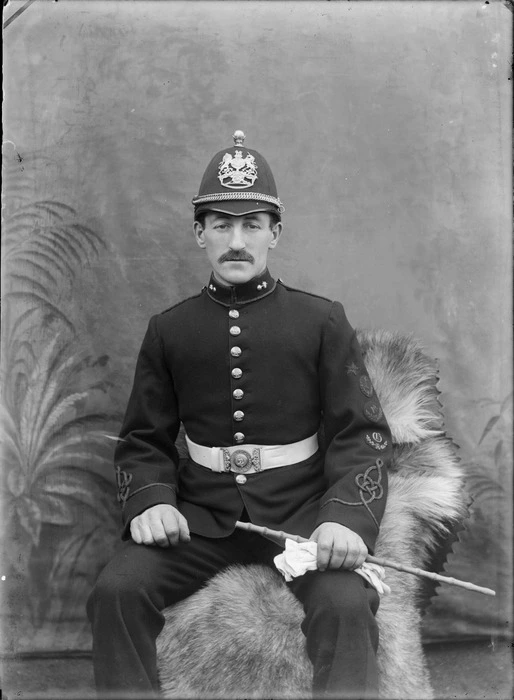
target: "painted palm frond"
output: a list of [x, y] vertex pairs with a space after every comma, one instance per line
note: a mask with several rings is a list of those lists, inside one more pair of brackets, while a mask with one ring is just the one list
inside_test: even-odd
[[43, 210], [45, 213], [49, 213], [53, 216], [62, 221], [66, 215], [71, 215], [75, 216], [75, 210], [70, 206], [63, 203], [50, 200], [45, 200], [41, 201], [33, 202], [32, 207]]
[[[38, 274], [38, 266], [50, 265], [68, 282], [73, 280], [77, 266], [85, 262], [76, 250], [74, 243], [63, 243], [60, 237], [43, 234], [40, 229], [34, 229], [34, 239], [24, 242], [23, 247], [15, 249], [11, 253], [7, 252], [4, 260], [8, 273], [14, 268], [20, 269], [17, 278], [18, 283], [22, 280], [30, 290], [35, 274]], [[21, 253], [24, 258], [24, 270], [17, 264]], [[12, 279], [12, 274], [9, 274], [8, 280]]]
[[[7, 472], [4, 496], [10, 531], [17, 533], [14, 538], [19, 542], [26, 540], [29, 548], [38, 546], [44, 523], [81, 528], [80, 507], [88, 506], [104, 520], [108, 519], [113, 505], [113, 490], [104, 483], [113, 481], [112, 456], [113, 444], [106, 434], [107, 427], [119, 424], [120, 416], [97, 410], [98, 402], [102, 403], [104, 382], [98, 381], [91, 387], [77, 391], [74, 386], [83, 379], [82, 373], [93, 368], [106, 367], [107, 359], [103, 356], [97, 360], [72, 352], [73, 343], [56, 334], [35, 354], [26, 353], [26, 358], [16, 377], [17, 389], [9, 394], [14, 406], [6, 402], [0, 409], [0, 445], [4, 466]], [[26, 563], [14, 551], [9, 558], [13, 570], [21, 574]], [[103, 481], [105, 487], [99, 488], [98, 484]]]
[[13, 417], [5, 407], [0, 404], [0, 445], [2, 449], [2, 460], [5, 465], [13, 464], [20, 465], [21, 471], [25, 471], [23, 468], [23, 449], [20, 443], [19, 434], [16, 423]]
[[59, 284], [58, 275], [61, 270], [57, 268], [57, 271], [52, 270], [55, 266], [53, 259], [51, 259], [50, 268], [49, 270], [48, 260], [43, 261], [31, 258], [31, 251], [20, 251], [11, 256], [10, 262], [13, 264], [15, 269], [22, 269], [29, 266], [43, 281], [57, 289]]
[[58, 456], [64, 463], [72, 457], [67, 452], [70, 445], [74, 447], [73, 459], [77, 459], [79, 452], [77, 445], [82, 445], [82, 454], [88, 459], [98, 452], [98, 446], [108, 446], [104, 434], [91, 429], [98, 425], [112, 422], [113, 416], [106, 412], [88, 411], [84, 408], [95, 391], [102, 391], [104, 382], [96, 382], [96, 388], [79, 391], [73, 389], [73, 379], [91, 364], [91, 359], [70, 352], [70, 344], [62, 341], [61, 336], [55, 334], [42, 349], [37, 357], [33, 357], [30, 366], [28, 357], [24, 366], [27, 371], [24, 383], [18, 382], [22, 395], [17, 392], [10, 394], [16, 405], [15, 411], [8, 406], [2, 407], [2, 416], [7, 416], [3, 423], [3, 442], [10, 455], [17, 458], [17, 466], [31, 481], [46, 468], [58, 466]]
[[49, 301], [44, 297], [35, 293], [27, 292], [8, 292], [4, 294], [4, 301], [18, 302], [21, 307], [21, 305], [28, 306], [36, 312], [38, 312], [46, 318], [59, 320], [69, 331], [73, 332], [75, 327], [73, 323], [64, 312], [61, 311], [56, 305]]
[[[60, 595], [75, 584], [73, 576], [92, 540], [92, 533], [112, 528], [115, 510], [112, 461], [113, 442], [109, 438], [109, 431], [116, 432], [121, 417], [110, 412], [108, 390], [112, 383], [106, 379], [109, 356], [93, 357], [83, 350], [82, 343], [76, 336], [73, 288], [76, 277], [107, 248], [102, 237], [91, 228], [80, 223], [74, 208], [61, 202], [34, 196], [41, 188], [38, 178], [42, 166], [57, 166], [34, 155], [4, 160], [3, 257], [2, 395], [0, 405], [0, 450], [5, 478], [1, 486], [6, 526], [1, 534], [6, 545], [4, 566], [16, 576], [7, 578], [22, 584], [23, 592], [13, 589], [13, 595], [29, 611], [32, 626], [38, 628], [51, 611], [57, 589]], [[33, 584], [28, 568], [41, 565], [45, 573]]]
[[491, 499], [497, 499], [505, 493], [500, 483], [492, 476], [484, 472], [482, 465], [474, 463], [467, 465], [467, 472], [466, 476], [467, 482], [467, 489], [475, 502]]
[[21, 263], [31, 271], [38, 272], [40, 266], [42, 266], [55, 275], [59, 281], [62, 276], [74, 275], [74, 268], [65, 260], [63, 261], [49, 245], [43, 241], [37, 240], [33, 240], [30, 246], [14, 250], [10, 254], [6, 253], [4, 262], [8, 270], [11, 265], [15, 269], [19, 268]]
[[[53, 507], [57, 499], [64, 502], [72, 509], [78, 504], [84, 504], [96, 512], [103, 506], [108, 508], [112, 499], [112, 494], [104, 488], [101, 482], [97, 482], [98, 489], [93, 489], [84, 479], [80, 469], [72, 468], [64, 468], [58, 471], [54, 471], [47, 476], [41, 487], [41, 501], [44, 505], [41, 510], [47, 510], [43, 514], [43, 519], [54, 524], [58, 524], [53, 517]], [[74, 518], [73, 510], [70, 513], [70, 525]], [[66, 511], [62, 509], [61, 513]]]
[[505, 496], [505, 491], [501, 484], [506, 482], [512, 461], [512, 391], [502, 399], [504, 400], [481, 399], [480, 404], [486, 408], [495, 407], [494, 413], [488, 419], [476, 446], [476, 456], [469, 469], [469, 491], [476, 501], [495, 499]]
[[41, 408], [41, 404], [45, 399], [44, 389], [48, 380], [48, 365], [51, 357], [54, 352], [60, 337], [57, 334], [43, 349], [35, 360], [32, 370], [27, 378], [24, 394], [22, 397], [18, 397], [19, 415], [19, 428], [20, 440], [29, 463], [30, 461], [30, 447], [35, 431], [34, 421], [36, 415], [39, 415]]
[[56, 320], [73, 332], [74, 325], [58, 301], [66, 285], [71, 286], [78, 270], [99, 256], [105, 244], [101, 236], [89, 227], [77, 222], [77, 212], [70, 206], [61, 202], [45, 200], [19, 204], [15, 210], [5, 217], [2, 255], [5, 273], [4, 296], [6, 303], [16, 309], [12, 323], [17, 325], [7, 334], [10, 340], [23, 330], [23, 324], [29, 321], [36, 311], [42, 316], [45, 324]]
[[[106, 355], [96, 360], [73, 351], [75, 340], [75, 326], [62, 301], [68, 297], [62, 290], [71, 289], [76, 275], [105, 248], [102, 237], [89, 227], [79, 223], [75, 209], [61, 202], [45, 199], [27, 202], [26, 198], [17, 196], [21, 182], [37, 190], [35, 180], [19, 170], [17, 163], [8, 166], [2, 254], [4, 266], [4, 290], [3, 385], [0, 439], [2, 454], [8, 473], [7, 494], [13, 516], [23, 530], [30, 530], [35, 543], [40, 526], [35, 524], [40, 515], [36, 507], [43, 497], [50, 475], [69, 468], [76, 469], [83, 487], [75, 492], [86, 498], [90, 467], [94, 463], [93, 471], [106, 467], [112, 448], [109, 442], [97, 428], [100, 424], [105, 429], [118, 418], [97, 407], [105, 402], [105, 389], [108, 385], [98, 373], [106, 363]], [[71, 487], [65, 487], [61, 494], [62, 504], [67, 500]], [[55, 489], [50, 500], [55, 506], [59, 497]], [[93, 381], [87, 381], [95, 363]], [[60, 505], [62, 513], [67, 506]]]
[[[92, 413], [74, 418], [63, 423], [55, 421], [53, 412], [33, 448], [34, 453], [37, 457], [35, 473], [45, 468], [51, 463], [48, 453], [60, 451], [64, 455], [70, 443], [78, 435], [78, 444], [82, 444], [85, 460], [81, 460], [81, 465], [88, 462], [96, 455], [101, 459], [98, 449], [93, 449], [95, 445], [101, 448], [106, 448], [107, 444], [104, 432], [91, 430], [95, 425], [106, 424], [113, 421], [113, 416], [106, 413]], [[66, 401], [61, 401], [58, 406], [58, 410], [65, 409]], [[74, 452], [74, 459], [77, 459], [77, 452]]]

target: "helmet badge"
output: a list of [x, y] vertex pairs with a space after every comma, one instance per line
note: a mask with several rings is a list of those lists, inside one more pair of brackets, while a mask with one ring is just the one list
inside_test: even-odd
[[[244, 159], [242, 150], [236, 150], [233, 156], [229, 153], [225, 153], [219, 165], [218, 178], [221, 184], [225, 187], [230, 189], [239, 190], [248, 188], [252, 186], [257, 178], [257, 165], [253, 156], [249, 152]], [[235, 147], [243, 147], [245, 135], [241, 130], [236, 130], [233, 135]]]
[[227, 188], [236, 190], [245, 189], [251, 187], [257, 178], [257, 166], [254, 158], [249, 152], [244, 159], [242, 150], [236, 150], [234, 156], [229, 153], [225, 153], [219, 165], [218, 178], [221, 184]]

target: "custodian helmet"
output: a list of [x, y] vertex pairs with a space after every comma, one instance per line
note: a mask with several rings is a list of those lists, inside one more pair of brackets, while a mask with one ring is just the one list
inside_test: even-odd
[[202, 179], [198, 195], [192, 199], [195, 210], [195, 216], [204, 211], [211, 210], [238, 216], [256, 212], [272, 212], [280, 216], [285, 210], [278, 196], [274, 177], [266, 160], [256, 151], [243, 147], [245, 136], [242, 131], [236, 131], [233, 136], [234, 146], [218, 152], [209, 163]]

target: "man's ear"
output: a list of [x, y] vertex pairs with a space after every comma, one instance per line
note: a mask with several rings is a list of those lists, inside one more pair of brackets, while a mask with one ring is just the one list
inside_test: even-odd
[[272, 240], [270, 242], [268, 247], [271, 249], [275, 247], [276, 247], [277, 244], [282, 232], [282, 224], [281, 222], [277, 222], [271, 229], [273, 236]]
[[194, 235], [197, 242], [200, 248], [205, 248], [206, 244], [204, 234], [204, 229], [202, 225], [198, 221], [194, 221], [193, 226]]

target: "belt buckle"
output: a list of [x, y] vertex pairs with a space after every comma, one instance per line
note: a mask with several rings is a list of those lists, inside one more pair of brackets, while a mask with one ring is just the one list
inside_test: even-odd
[[253, 468], [256, 472], [261, 470], [260, 448], [254, 449], [252, 454], [247, 450], [239, 448], [235, 450], [231, 453], [228, 448], [223, 448], [224, 464], [225, 471], [232, 471], [238, 473], [245, 473], [251, 470]]

